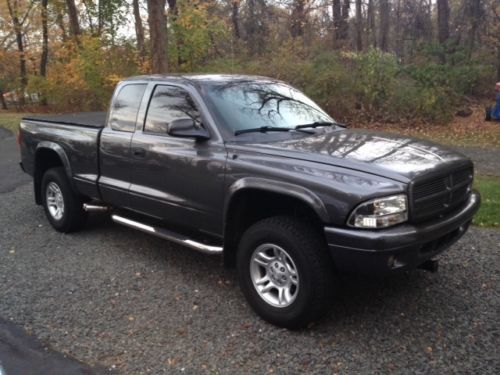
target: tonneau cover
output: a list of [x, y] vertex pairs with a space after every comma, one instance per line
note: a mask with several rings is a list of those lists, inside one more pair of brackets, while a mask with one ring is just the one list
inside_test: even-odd
[[78, 113], [74, 113], [42, 115], [38, 115], [36, 114], [23, 117], [23, 120], [34, 121], [39, 121], [55, 123], [59, 124], [80, 126], [98, 128], [104, 128], [106, 121], [106, 112], [82, 112]]

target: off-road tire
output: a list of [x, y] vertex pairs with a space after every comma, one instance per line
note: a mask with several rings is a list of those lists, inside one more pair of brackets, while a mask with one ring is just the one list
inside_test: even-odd
[[[265, 320], [278, 326], [293, 329], [301, 328], [324, 315], [330, 306], [334, 295], [334, 289], [335, 279], [333, 263], [327, 251], [325, 242], [322, 232], [306, 222], [287, 216], [276, 216], [259, 221], [246, 230], [242, 237], [238, 247], [237, 256], [237, 270], [241, 289], [251, 307]], [[251, 265], [254, 253], [263, 244], [274, 244], [287, 252], [296, 267], [298, 274], [297, 295], [291, 304], [285, 307], [274, 306], [263, 298], [252, 280]], [[268, 275], [269, 271], [263, 271]]]
[[[48, 169], [43, 176], [41, 186], [41, 192], [42, 204], [44, 208], [46, 216], [53, 228], [60, 232], [67, 233], [75, 231], [79, 229], [84, 225], [86, 218], [86, 213], [83, 209], [83, 203], [80, 197], [74, 191], [71, 187], [63, 167], [53, 167], [55, 168]], [[48, 200], [47, 191], [51, 185], [54, 189], [54, 183], [59, 190], [62, 196], [63, 206], [64, 209], [60, 217], [55, 216], [50, 210]]]

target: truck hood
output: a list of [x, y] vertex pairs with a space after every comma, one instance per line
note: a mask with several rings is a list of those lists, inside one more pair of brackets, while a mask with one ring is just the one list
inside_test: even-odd
[[298, 139], [290, 139], [268, 143], [248, 144], [254, 151], [279, 156], [337, 166], [391, 178], [404, 183], [422, 175], [464, 165], [472, 165], [470, 159], [450, 148], [439, 144], [406, 136], [362, 130], [327, 130], [318, 134]]

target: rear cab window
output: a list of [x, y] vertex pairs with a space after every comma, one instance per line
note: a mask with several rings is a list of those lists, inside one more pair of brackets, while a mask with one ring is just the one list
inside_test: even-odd
[[146, 84], [127, 84], [120, 89], [114, 100], [110, 113], [109, 121], [110, 127], [114, 130], [126, 132], [134, 132], [139, 108], [145, 91], [147, 86]]

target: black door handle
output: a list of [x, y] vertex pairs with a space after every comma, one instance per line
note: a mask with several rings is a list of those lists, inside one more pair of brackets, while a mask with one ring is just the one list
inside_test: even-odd
[[133, 155], [137, 157], [144, 157], [146, 154], [146, 149], [142, 148], [134, 148], [133, 151]]

